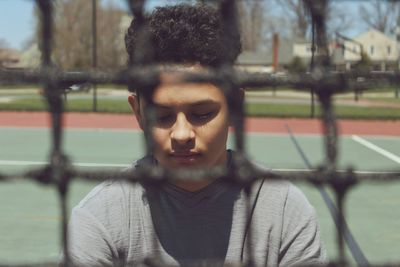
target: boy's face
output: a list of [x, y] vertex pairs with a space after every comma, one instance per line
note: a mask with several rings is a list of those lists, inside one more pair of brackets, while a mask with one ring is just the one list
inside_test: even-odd
[[[157, 121], [152, 130], [155, 146], [154, 156], [163, 167], [170, 169], [183, 168], [212, 167], [226, 163], [227, 158], [226, 147], [229, 124], [228, 106], [224, 94], [215, 86], [209, 83], [174, 83], [162, 82], [155, 92], [153, 99], [156, 109], [156, 115]], [[142, 130], [146, 122], [144, 116], [146, 109], [146, 104], [143, 98], [137, 99], [130, 97], [129, 101], [135, 113]]]

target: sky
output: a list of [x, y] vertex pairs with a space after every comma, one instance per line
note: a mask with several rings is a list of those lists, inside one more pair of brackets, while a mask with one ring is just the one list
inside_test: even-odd
[[[9, 48], [22, 49], [33, 34], [34, 26], [33, 10], [35, 4], [35, 0], [0, 0], [0, 40], [4, 40]], [[147, 2], [147, 8], [150, 9], [154, 6], [160, 3], [173, 3], [180, 0], [151, 0]], [[125, 0], [112, 0], [116, 4], [127, 10], [128, 8]], [[111, 0], [100, 0], [106, 2]]]
[[[17, 49], [23, 49], [24, 46], [33, 34], [34, 26], [33, 10], [35, 2], [34, 0], [0, 0], [0, 40], [6, 41], [6, 46]], [[178, 0], [150, 0], [148, 3], [148, 9], [155, 5], [160, 4], [160, 2], [169, 3], [180, 1]], [[126, 0], [112, 0], [118, 5], [127, 10]], [[351, 4], [345, 4], [350, 6], [350, 10], [355, 10], [351, 3], [356, 1], [347, 1]], [[350, 32], [350, 35], [354, 34], [354, 32]], [[105, 2], [106, 0], [100, 0]]]
[[32, 16], [33, 12], [33, 7], [34, 1], [30, 0], [0, 0], [0, 39], [5, 40], [7, 45], [16, 48], [22, 48], [23, 45], [29, 38], [32, 34], [34, 21]]

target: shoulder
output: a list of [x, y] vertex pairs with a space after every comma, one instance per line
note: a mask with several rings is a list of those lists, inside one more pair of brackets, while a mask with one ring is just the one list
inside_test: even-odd
[[[306, 197], [302, 191], [295, 185], [289, 181], [285, 180], [278, 180], [259, 177], [259, 179], [252, 187], [252, 192], [260, 191], [259, 194], [260, 198], [269, 201], [279, 202], [283, 206], [295, 204], [302, 205], [302, 206], [312, 208]], [[272, 170], [256, 162], [252, 162], [253, 166], [258, 170], [259, 170], [268, 172]]]
[[[314, 209], [302, 191], [295, 185], [289, 181], [285, 180], [278, 180], [259, 177], [257, 181], [252, 186], [252, 196], [256, 199], [258, 208], [263, 210], [263, 214], [272, 215], [280, 220], [284, 220], [289, 217], [303, 216], [308, 217], [314, 217], [315, 213]], [[259, 164], [253, 162], [254, 165], [258, 170], [267, 171], [271, 170]], [[268, 209], [264, 209], [263, 207], [268, 207]]]
[[282, 180], [274, 180], [264, 179], [266, 180], [261, 180], [255, 184], [256, 188], [252, 190], [254, 193], [259, 189], [258, 204], [259, 208], [262, 209], [268, 206], [268, 209], [264, 209], [264, 213], [274, 217], [277, 220], [282, 222], [303, 219], [315, 220], [316, 218], [315, 210], [301, 190], [295, 185], [288, 181]]
[[282, 180], [275, 180], [261, 179], [255, 185], [259, 190], [259, 206], [260, 212], [265, 218], [269, 218], [274, 221], [275, 225], [279, 231], [279, 251], [280, 265], [284, 266], [295, 264], [318, 264], [325, 263], [326, 259], [326, 254], [320, 236], [320, 231], [317, 216], [314, 208], [310, 203], [303, 192], [295, 185], [288, 181]]
[[[101, 217], [106, 214], [127, 211], [132, 206], [142, 201], [142, 196], [144, 193], [144, 189], [140, 183], [134, 183], [123, 180], [116, 180], [110, 179], [101, 183], [95, 187], [84, 197], [74, 209], [74, 213], [80, 212], [89, 213], [95, 217]], [[121, 171], [124, 172], [131, 172], [135, 167], [133, 166]]]
[[[87, 194], [73, 210], [71, 216], [69, 224], [70, 252], [71, 258], [78, 263], [85, 266], [104, 265], [113, 265], [111, 260], [127, 255], [128, 251], [126, 250], [129, 245], [129, 241], [132, 218], [141, 218], [141, 216], [134, 216], [143, 212], [143, 198], [144, 190], [140, 183], [133, 183], [122, 180], [114, 180], [110, 179], [99, 184]], [[131, 171], [132, 168], [123, 171]], [[141, 224], [135, 224], [136, 228]]]
[[79, 203], [76, 207], [79, 208], [87, 208], [100, 203], [104, 204], [107, 203], [119, 202], [120, 201], [142, 191], [142, 186], [137, 183], [131, 183], [127, 181], [119, 180], [107, 180], [98, 185], [91, 190]]
[[288, 181], [284, 180], [273, 180], [266, 178], [262, 178], [255, 182], [252, 186], [252, 196], [257, 199], [258, 205], [260, 207], [268, 207], [267, 213], [272, 212], [280, 217], [284, 217], [296, 210], [300, 212], [309, 214], [313, 212], [313, 208], [304, 194], [297, 186]]
[[[116, 214], [125, 214], [129, 216], [128, 212], [136, 212], [144, 202], [145, 189], [139, 182], [131, 182], [124, 180], [118, 180], [110, 178], [111, 179], [105, 181], [98, 185], [87, 194], [73, 210], [73, 215], [78, 213], [81, 214], [86, 214], [92, 217], [101, 218], [106, 218]], [[120, 172], [132, 172], [142, 164], [152, 162], [152, 157], [147, 156], [132, 163], [130, 167], [121, 170]]]

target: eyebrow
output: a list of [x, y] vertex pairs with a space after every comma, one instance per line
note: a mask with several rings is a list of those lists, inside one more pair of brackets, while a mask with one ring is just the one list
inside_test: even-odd
[[[219, 103], [215, 101], [210, 99], [205, 99], [207, 100], [201, 100], [194, 102], [186, 104], [188, 106], [194, 106], [211, 105], [220, 105]], [[154, 106], [157, 108], [163, 108], [168, 109], [172, 107], [164, 105], [163, 104], [155, 103], [154, 103]]]

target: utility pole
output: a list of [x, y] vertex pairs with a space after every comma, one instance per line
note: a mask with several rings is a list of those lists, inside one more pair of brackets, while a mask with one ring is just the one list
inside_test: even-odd
[[[311, 74], [314, 68], [314, 61], [316, 49], [315, 38], [315, 23], [313, 18], [312, 20], [312, 39], [311, 52], [312, 52], [310, 64], [310, 72]], [[315, 117], [315, 94], [314, 87], [312, 87], [310, 91], [311, 95], [311, 104], [310, 117], [313, 118]]]
[[[398, 4], [397, 3], [398, 9], [398, 13], [396, 27], [395, 34], [396, 32], [396, 43], [397, 47], [396, 47], [398, 55], [398, 67], [397, 71], [400, 72], [400, 5]], [[399, 87], [397, 86], [395, 86], [395, 98], [399, 98]]]
[[[97, 0], [92, 0], [92, 70], [95, 71], [97, 67]], [[92, 111], [95, 112], [97, 111], [97, 85], [95, 82], [93, 85], [93, 102]]]

